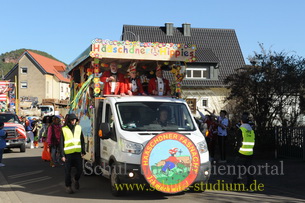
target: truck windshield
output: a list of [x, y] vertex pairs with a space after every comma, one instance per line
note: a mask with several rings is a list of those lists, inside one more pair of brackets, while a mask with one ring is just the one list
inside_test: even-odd
[[195, 129], [191, 116], [185, 104], [181, 103], [157, 102], [137, 102], [129, 103], [117, 103], [117, 110], [120, 122], [121, 128], [128, 131], [194, 131]]
[[9, 123], [20, 123], [20, 122], [17, 116], [13, 114], [0, 114], [0, 122]]
[[51, 111], [50, 107], [40, 107], [41, 111], [42, 112], [47, 113], [51, 112]]

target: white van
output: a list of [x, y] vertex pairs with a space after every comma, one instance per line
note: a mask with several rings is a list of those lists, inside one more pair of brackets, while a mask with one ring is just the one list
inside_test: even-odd
[[[209, 155], [205, 138], [199, 130], [187, 104], [184, 100], [167, 97], [143, 96], [111, 96], [103, 98], [96, 99], [95, 112], [94, 131], [96, 135], [95, 144], [89, 148], [95, 150], [95, 167], [99, 166], [104, 176], [110, 178], [113, 195], [119, 195], [125, 191], [119, 191], [116, 184], [131, 183], [147, 183], [145, 178], [141, 169], [141, 158], [143, 150], [148, 142], [155, 136], [165, 132], [173, 132], [181, 134], [185, 136], [191, 140], [197, 148], [200, 159], [200, 166], [199, 171], [192, 185], [196, 183], [206, 183], [210, 175], [210, 168]], [[160, 111], [167, 110], [166, 121], [160, 121]], [[83, 168], [92, 171], [92, 163], [88, 162]], [[91, 142], [91, 146], [94, 142]]]

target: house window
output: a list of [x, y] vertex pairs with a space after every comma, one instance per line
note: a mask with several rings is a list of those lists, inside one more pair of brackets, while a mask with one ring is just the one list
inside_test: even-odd
[[203, 99], [202, 102], [202, 106], [204, 107], [208, 107], [208, 99]]
[[196, 114], [196, 107], [197, 109], [196, 104], [196, 99], [192, 99], [194, 98], [190, 99], [186, 99], [186, 101], [190, 109], [193, 114]]
[[63, 92], [63, 86], [61, 86], [61, 92]]
[[209, 73], [208, 68], [187, 68], [186, 74], [186, 78], [193, 79], [205, 79], [209, 78]]
[[26, 67], [21, 67], [21, 74], [27, 74], [28, 72], [28, 68]]
[[20, 85], [21, 83], [21, 88], [27, 88], [28, 87], [27, 82], [21, 82]]

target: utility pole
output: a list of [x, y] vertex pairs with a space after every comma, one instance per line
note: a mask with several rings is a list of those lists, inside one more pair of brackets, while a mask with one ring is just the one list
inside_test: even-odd
[[3, 68], [2, 70], [1, 68], [2, 74], [2, 75], [1, 79], [4, 80]]

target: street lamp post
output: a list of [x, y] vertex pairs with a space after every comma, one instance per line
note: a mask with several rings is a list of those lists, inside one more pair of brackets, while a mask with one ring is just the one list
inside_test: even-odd
[[134, 33], [130, 31], [124, 31], [121, 36], [121, 40], [123, 41], [123, 37], [125, 33], [130, 33], [134, 36], [137, 41], [141, 41], [139, 39], [139, 35], [137, 35]]

